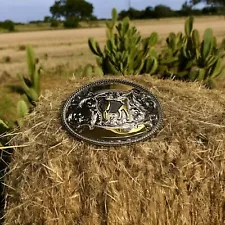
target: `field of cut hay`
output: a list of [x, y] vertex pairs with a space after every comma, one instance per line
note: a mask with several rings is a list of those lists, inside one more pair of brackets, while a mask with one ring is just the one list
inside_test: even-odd
[[[71, 73], [75, 72], [76, 68], [88, 63], [95, 63], [95, 59], [88, 47], [87, 41], [89, 37], [92, 37], [99, 41], [101, 45], [105, 43], [106, 32], [105, 27], [98, 27], [100, 28], [66, 30], [44, 31], [31, 32], [11, 33], [0, 34], [0, 80], [7, 79], [7, 77], [14, 78], [18, 72], [27, 74], [25, 47], [30, 43], [34, 48], [37, 58], [39, 58], [41, 64], [44, 70], [44, 77], [50, 73], [56, 75], [62, 75], [67, 72]], [[170, 19], [135, 21], [133, 23], [144, 36], [148, 36], [153, 32], [158, 32], [160, 39], [160, 45], [165, 45], [165, 39], [170, 32], [175, 32], [184, 31], [184, 24], [185, 18], [179, 18], [177, 19]], [[194, 28], [197, 28], [202, 35], [206, 28], [211, 27], [220, 42], [225, 36], [225, 31], [224, 26], [225, 22], [224, 17], [201, 17], [195, 19]]]
[[225, 224], [225, 124], [225, 93], [217, 90], [206, 90], [198, 84], [185, 83], [166, 80], [162, 81], [146, 76], [122, 77], [138, 83], [150, 89], [161, 101], [165, 116], [163, 128], [153, 140], [122, 147], [98, 147], [81, 142], [69, 136], [63, 129], [60, 122], [60, 109], [64, 100], [77, 88], [91, 80], [83, 79], [72, 81], [66, 81], [64, 85], [52, 91], [46, 90], [40, 99], [40, 103], [36, 109], [29, 117], [23, 129], [17, 133], [10, 144], [17, 145], [26, 145], [26, 147], [17, 147], [12, 157], [12, 161], [5, 179], [6, 188], [5, 225], [24, 224], [61, 225], [169, 225], [220, 225]]

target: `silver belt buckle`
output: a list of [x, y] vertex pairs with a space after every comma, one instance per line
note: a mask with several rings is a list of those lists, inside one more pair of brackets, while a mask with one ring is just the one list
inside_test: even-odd
[[163, 114], [161, 105], [158, 99], [150, 91], [143, 87], [130, 81], [115, 79], [104, 79], [88, 84], [80, 88], [76, 91], [68, 98], [63, 106], [62, 113], [62, 122], [64, 126], [69, 132], [71, 134], [77, 138], [97, 145], [110, 146], [115, 146], [127, 144], [145, 140], [152, 137], [162, 126], [163, 120]]

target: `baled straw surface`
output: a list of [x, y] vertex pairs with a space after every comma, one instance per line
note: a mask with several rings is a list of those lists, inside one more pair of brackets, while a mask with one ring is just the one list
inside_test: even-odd
[[165, 113], [164, 127], [158, 135], [150, 140], [128, 146], [118, 147], [98, 147], [76, 140], [68, 135], [61, 127], [59, 116], [62, 103], [73, 91], [91, 80], [84, 80], [67, 83], [61, 88], [44, 94], [35, 112], [30, 115], [24, 128], [11, 142], [16, 145], [27, 145], [27, 147], [16, 148], [5, 179], [6, 187], [5, 225], [20, 224], [69, 225], [110, 225], [114, 224], [123, 225], [160, 225], [164, 224], [173, 225], [204, 225], [220, 225], [225, 223], [225, 104], [225, 94], [218, 91], [205, 90], [201, 85], [164, 80], [164, 81], [140, 76], [138, 77], [125, 77], [149, 88], [161, 101]]

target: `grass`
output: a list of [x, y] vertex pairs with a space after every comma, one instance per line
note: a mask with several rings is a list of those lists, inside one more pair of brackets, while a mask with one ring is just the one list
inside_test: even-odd
[[[40, 22], [36, 23], [18, 24], [15, 25], [15, 31], [18, 32], [29, 32], [38, 31], [55, 30], [64, 30], [63, 23], [61, 22], [58, 23], [60, 24], [56, 27], [52, 27], [50, 22]], [[95, 27], [104, 26], [104, 23], [100, 21], [81, 21], [78, 28], [91, 28]], [[5, 29], [0, 28], [0, 33], [7, 33], [9, 32]]]
[[50, 30], [59, 29], [63, 29], [62, 23], [61, 25], [60, 23], [59, 27], [54, 28], [50, 26], [50, 23], [46, 23], [42, 22], [43, 23], [33, 23], [27, 24], [17, 25], [15, 26], [15, 30], [19, 32], [38, 31]]
[[20, 97], [16, 94], [11, 92], [10, 91], [8, 88], [4, 87], [0, 87], [0, 92], [5, 94], [1, 94], [0, 97], [0, 117], [3, 121], [7, 121], [9, 124], [7, 125], [12, 125], [13, 123], [16, 119], [16, 110], [15, 112], [16, 106], [16, 102], [19, 98]]

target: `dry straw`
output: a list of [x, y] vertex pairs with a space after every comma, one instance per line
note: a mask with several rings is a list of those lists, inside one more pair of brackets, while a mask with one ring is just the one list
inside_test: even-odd
[[90, 81], [86, 79], [67, 83], [53, 92], [46, 92], [41, 98], [40, 103], [35, 112], [30, 115], [24, 128], [12, 141], [12, 145], [17, 146], [29, 145], [25, 147], [16, 148], [5, 181], [6, 204], [5, 209], [5, 225], [21, 224], [64, 225], [147, 225], [221, 225], [225, 223], [225, 101], [225, 94], [215, 90], [207, 90], [197, 84], [183, 83], [178, 81], [158, 80], [145, 76], [127, 77], [126, 78], [148, 87], [160, 100], [164, 109], [165, 119], [163, 130], [151, 140], [129, 146], [117, 147], [98, 147], [76, 140], [68, 135], [62, 128], [59, 120], [60, 108], [63, 102], [74, 90]]

